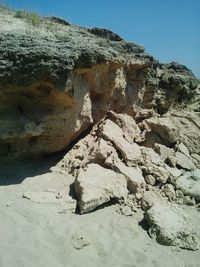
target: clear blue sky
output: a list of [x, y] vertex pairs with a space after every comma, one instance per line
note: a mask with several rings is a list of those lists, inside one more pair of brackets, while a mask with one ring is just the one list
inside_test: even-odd
[[198, 78], [200, 78], [200, 0], [0, 0], [8, 3], [10, 7], [18, 9], [26, 9], [38, 12], [43, 15], [53, 15], [62, 17], [74, 24], [89, 27], [101, 27], [109, 29], [121, 35], [124, 39], [144, 45], [147, 51], [160, 61], [165, 62], [176, 61], [189, 67]]

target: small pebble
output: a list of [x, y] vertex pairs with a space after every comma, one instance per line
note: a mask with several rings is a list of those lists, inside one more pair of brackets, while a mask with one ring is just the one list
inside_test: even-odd
[[130, 207], [128, 206], [122, 206], [124, 207], [120, 207], [122, 208], [120, 209], [122, 214], [126, 216], [132, 216], [133, 214], [133, 213]]
[[58, 193], [56, 196], [57, 199], [59, 199], [63, 198], [62, 194], [59, 192]]
[[11, 200], [10, 202], [9, 200], [6, 204], [7, 207], [10, 207], [12, 204]]

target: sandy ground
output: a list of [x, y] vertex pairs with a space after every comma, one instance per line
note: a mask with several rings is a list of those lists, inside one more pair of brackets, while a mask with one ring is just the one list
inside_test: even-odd
[[22, 197], [26, 191], [32, 192], [59, 191], [63, 194], [69, 193], [70, 189], [70, 185], [73, 181], [73, 177], [48, 172], [49, 168], [56, 163], [53, 161], [38, 161], [26, 163], [3, 165], [0, 170], [0, 239], [1, 243], [0, 256], [0, 267], [74, 267], [104, 267], [118, 266], [123, 267], [196, 267], [200, 267], [200, 251], [193, 252], [179, 249], [175, 247], [168, 247], [160, 245], [150, 238], [147, 233], [138, 223], [143, 215], [139, 212], [133, 216], [127, 217], [117, 212], [119, 207], [116, 205], [106, 207], [86, 215], [81, 215], [65, 212], [65, 207], [62, 202], [56, 203], [50, 201], [46, 203], [37, 203]]

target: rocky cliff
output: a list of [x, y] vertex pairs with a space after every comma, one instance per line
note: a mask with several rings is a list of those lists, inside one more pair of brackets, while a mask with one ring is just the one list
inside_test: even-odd
[[[155, 238], [159, 243], [167, 245], [176, 245], [182, 248], [196, 250], [199, 246], [198, 234], [191, 223], [178, 204], [184, 204], [198, 207], [200, 199], [200, 112], [200, 82], [187, 67], [176, 63], [162, 64], [146, 53], [143, 47], [126, 41], [113, 32], [98, 28], [88, 29], [75, 26], [62, 19], [55, 17], [44, 18], [21, 11], [13, 12], [4, 8], [0, 8], [0, 144], [0, 156], [1, 162], [20, 158], [38, 156], [68, 150], [68, 152], [52, 171], [73, 175], [75, 195], [80, 213], [87, 213], [110, 201], [116, 201], [122, 205], [122, 213], [128, 216], [137, 208], [141, 208], [145, 213], [145, 219], [148, 223], [150, 236]], [[163, 199], [173, 202], [167, 204]]]
[[[151, 56], [144, 52], [144, 48], [136, 44], [124, 41], [121, 37], [107, 30], [97, 28], [89, 29], [74, 26], [63, 20], [55, 17], [45, 18], [23, 12], [13, 12], [1, 7], [0, 12], [0, 98], [1, 102], [0, 111], [1, 126], [0, 131], [0, 154], [2, 159], [9, 159], [31, 155], [49, 154], [66, 149], [71, 142], [88, 133], [93, 125], [97, 123], [110, 111], [129, 114], [142, 128], [147, 127], [151, 130], [144, 139], [145, 145], [152, 146], [155, 138], [159, 142], [173, 147], [179, 139], [188, 146], [191, 153], [199, 154], [199, 92], [198, 81], [186, 67], [173, 62], [169, 64], [161, 64]], [[178, 137], [168, 140], [162, 126], [157, 127], [157, 119], [162, 120], [168, 116], [179, 132]]]

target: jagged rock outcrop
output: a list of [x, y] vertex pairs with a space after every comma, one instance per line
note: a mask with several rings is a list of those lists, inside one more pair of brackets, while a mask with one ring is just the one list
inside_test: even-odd
[[[199, 182], [200, 154], [200, 81], [184, 66], [176, 63], [162, 64], [146, 53], [143, 47], [123, 40], [120, 36], [108, 30], [96, 28], [88, 29], [75, 26], [59, 18], [48, 18], [36, 17], [33, 22], [27, 13], [16, 13], [0, 7], [0, 102], [0, 161], [32, 156], [38, 156], [65, 150], [67, 153], [54, 169], [63, 173], [71, 173], [74, 177], [74, 187], [80, 213], [87, 213], [110, 201], [114, 200], [124, 205], [123, 213], [131, 215], [137, 208], [143, 209], [150, 228], [149, 233], [161, 243], [194, 250], [198, 248], [198, 240], [185, 223], [183, 214], [175, 204], [197, 205], [200, 199]], [[171, 207], [154, 205], [154, 199], [164, 198], [173, 203]], [[175, 221], [170, 221], [169, 215], [173, 217]]]

